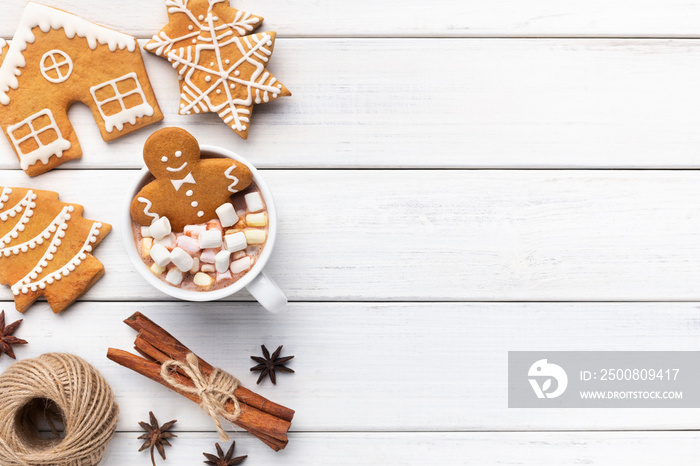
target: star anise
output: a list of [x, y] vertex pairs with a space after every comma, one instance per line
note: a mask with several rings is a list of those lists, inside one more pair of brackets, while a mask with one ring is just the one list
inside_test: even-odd
[[235, 446], [235, 441], [234, 441], [225, 456], [223, 450], [217, 442], [216, 447], [218, 456], [214, 456], [213, 454], [203, 453], [203, 455], [208, 459], [204, 463], [211, 466], [232, 466], [237, 465], [247, 458], [247, 455], [233, 458], [233, 454]]
[[268, 375], [273, 384], [276, 384], [276, 371], [292, 373], [295, 371], [283, 365], [295, 357], [293, 356], [289, 356], [282, 358], [279, 357], [283, 346], [279, 346], [271, 357], [265, 345], [261, 345], [264, 358], [253, 356], [250, 358], [259, 364], [249, 370], [254, 371], [262, 371], [257, 381], [257, 385]]
[[154, 449], [157, 449], [164, 461], [166, 457], [164, 445], [172, 446], [167, 439], [177, 437], [176, 435], [168, 431], [178, 420], [173, 420], [160, 426], [156, 418], [152, 412], [149, 412], [150, 418], [150, 424], [143, 422], [139, 422], [139, 424], [147, 433], [140, 436], [137, 438], [145, 440], [139, 451], [142, 451], [150, 447], [150, 453], [153, 466], [155, 465]]
[[0, 358], [3, 353], [16, 360], [12, 345], [27, 344], [27, 341], [18, 338], [12, 335], [24, 320], [21, 319], [9, 325], [5, 326], [5, 312], [0, 310]]

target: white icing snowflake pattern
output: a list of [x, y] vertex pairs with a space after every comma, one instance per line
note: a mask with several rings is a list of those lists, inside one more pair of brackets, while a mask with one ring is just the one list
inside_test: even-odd
[[[172, 21], [176, 23], [171, 27], [167, 26], [148, 43], [146, 49], [158, 55], [166, 56], [180, 75], [181, 100], [179, 114], [187, 114], [209, 112], [217, 113], [221, 119], [243, 138], [247, 137], [253, 105], [268, 102], [278, 97], [291, 95], [288, 89], [265, 69], [273, 52], [276, 33], [272, 32], [245, 35], [259, 25], [261, 18], [227, 7], [228, 10], [214, 10], [214, 6], [226, 0], [207, 0], [206, 12], [202, 0], [165, 0]], [[171, 37], [167, 34], [174, 29], [179, 31], [188, 30], [187, 34]], [[228, 22], [222, 18], [222, 11], [227, 11], [234, 19]]]
[[[159, 56], [166, 56], [173, 48], [177, 48], [177, 44], [189, 40], [196, 39], [199, 35], [201, 30], [208, 29], [203, 21], [210, 13], [214, 16], [214, 7], [218, 4], [225, 4], [227, 0], [208, 0], [206, 13], [198, 16], [192, 10], [196, 11], [196, 0], [166, 0], [165, 3], [169, 14], [179, 16], [182, 21], [188, 22], [187, 33], [171, 37], [167, 27], [152, 37], [151, 41], [146, 46], [147, 50]], [[250, 33], [260, 25], [262, 18], [230, 7], [226, 7], [233, 16], [232, 21], [226, 22], [216, 16], [217, 28], [219, 32], [230, 29], [241, 36]]]

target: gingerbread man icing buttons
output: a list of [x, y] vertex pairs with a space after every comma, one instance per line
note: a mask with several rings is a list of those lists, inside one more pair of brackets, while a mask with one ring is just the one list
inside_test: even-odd
[[163, 119], [147, 74], [136, 38], [84, 20], [61, 10], [35, 3], [28, 2], [9, 48], [0, 43], [0, 125], [20, 161], [20, 166], [30, 176], [41, 174], [67, 161], [81, 157], [82, 149], [68, 118], [67, 109], [75, 102], [80, 101], [90, 108], [104, 141], [110, 141]]
[[163, 217], [168, 219], [174, 231], [182, 231], [187, 224], [199, 224], [217, 218], [216, 210], [226, 203], [230, 204], [231, 196], [249, 186], [252, 181], [252, 173], [248, 167], [238, 162], [224, 158], [201, 159], [199, 145], [196, 139], [185, 130], [178, 128], [164, 128], [151, 135], [146, 142], [144, 148], [144, 160], [149, 170], [156, 179], [142, 188], [132, 201], [130, 212], [133, 220], [138, 224], [148, 226]]
[[59, 313], [86, 292], [104, 273], [104, 266], [90, 253], [111, 230], [111, 225], [82, 218], [83, 206], [61, 202], [55, 192], [23, 188], [2, 187], [0, 194], [0, 283], [11, 286], [17, 311], [23, 312], [38, 298], [43, 295], [55, 313]]

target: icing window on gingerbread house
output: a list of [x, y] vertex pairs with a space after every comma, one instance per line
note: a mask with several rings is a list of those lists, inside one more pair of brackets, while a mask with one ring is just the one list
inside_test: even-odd
[[21, 168], [25, 170], [30, 166], [40, 161], [47, 164], [51, 156], [61, 157], [64, 151], [70, 149], [71, 143], [63, 138], [52, 113], [49, 109], [44, 109], [20, 122], [7, 128], [11, 141], [20, 157]]
[[106, 130], [111, 133], [115, 127], [121, 132], [125, 123], [136, 124], [137, 117], [152, 116], [154, 112], [153, 108], [148, 103], [136, 73], [132, 72], [120, 77], [92, 87], [90, 91], [104, 121]]
[[73, 70], [73, 63], [70, 57], [64, 52], [60, 50], [51, 50], [43, 55], [40, 64], [40, 69], [44, 78], [53, 83], [61, 83], [67, 80], [70, 76]]

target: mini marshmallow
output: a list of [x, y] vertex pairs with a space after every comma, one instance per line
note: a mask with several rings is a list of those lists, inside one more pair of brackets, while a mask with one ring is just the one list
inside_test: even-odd
[[266, 239], [266, 233], [264, 230], [254, 229], [247, 229], [243, 231], [248, 244], [263, 244]]
[[228, 269], [223, 273], [217, 273], [216, 277], [216, 281], [219, 282], [224, 280], [231, 279], [233, 278], [231, 273]]
[[233, 252], [232, 259], [233, 260], [237, 260], [245, 256], [246, 256], [246, 252], [243, 250], [242, 250], [234, 253]]
[[247, 246], [246, 235], [242, 232], [238, 232], [233, 234], [225, 236], [226, 246], [229, 252], [235, 252], [243, 249]]
[[143, 258], [149, 257], [150, 255], [150, 251], [153, 245], [153, 239], [151, 238], [142, 238], [141, 243], [141, 254]]
[[171, 225], [167, 217], [161, 217], [150, 225], [149, 230], [151, 235], [154, 239], [158, 240], [162, 238], [171, 233]]
[[263, 212], [259, 213], [253, 214], [246, 214], [246, 221], [247, 225], [257, 227], [262, 227], [267, 226], [267, 215]]
[[222, 244], [222, 235], [220, 230], [216, 229], [211, 229], [200, 233], [199, 238], [199, 246], [201, 249], [216, 248], [220, 247]]
[[199, 272], [194, 276], [193, 280], [194, 284], [198, 286], [207, 288], [211, 286], [213, 284], [214, 280], [212, 277], [205, 273], [201, 272]]
[[234, 234], [240, 231], [243, 231], [240, 229], [228, 229], [230, 230], [226, 230], [225, 235], [229, 235]]
[[194, 238], [189, 236], [183, 235], [178, 238], [176, 243], [177, 247], [181, 248], [190, 254], [195, 254], [200, 251], [199, 242], [198, 240]]
[[176, 268], [171, 268], [166, 275], [165, 280], [169, 283], [173, 285], [180, 285], [183, 279], [183, 275], [181, 271]]
[[151, 237], [150, 228], [151, 227], [145, 226], [141, 226], [141, 236], [144, 237]]
[[251, 258], [247, 256], [241, 259], [231, 262], [230, 269], [233, 274], [237, 274], [249, 270], [251, 267]]
[[232, 204], [230, 203], [225, 203], [218, 207], [215, 211], [217, 215], [220, 220], [223, 227], [228, 227], [233, 225], [238, 222], [239, 218]]
[[163, 266], [159, 266], [158, 264], [154, 263], [150, 268], [151, 271], [154, 275], [158, 276], [162, 274], [165, 270], [165, 267]]
[[162, 267], [165, 267], [171, 260], [171, 254], [169, 250], [164, 246], [160, 244], [154, 244], [150, 251], [150, 256], [154, 261], [157, 264]]
[[203, 264], [201, 267], [201, 271], [203, 272], [212, 273], [216, 271], [216, 267], [212, 264]]
[[218, 273], [223, 273], [227, 270], [229, 266], [230, 252], [226, 250], [223, 250], [216, 254], [215, 259], [215, 266]]
[[192, 274], [196, 274], [199, 270], [200, 264], [199, 258], [195, 257], [193, 259], [193, 265], [191, 269], [188, 271]]
[[200, 232], [206, 231], [207, 228], [205, 224], [199, 224], [195, 225], [187, 225], [184, 227], [184, 231], [185, 235], [190, 236], [194, 238], [198, 238], [198, 236], [202, 233]]
[[200, 262], [214, 264], [215, 262], [215, 258], [216, 254], [220, 251], [217, 249], [205, 249], [200, 256]]
[[220, 231], [224, 230], [219, 220], [214, 219], [209, 221], [206, 224], [207, 230], [216, 229]]
[[259, 192], [254, 192], [245, 195], [245, 200], [247, 208], [251, 212], [255, 212], [263, 210], [264, 204], [261, 196]]
[[170, 258], [172, 262], [180, 271], [185, 272], [189, 271], [193, 267], [194, 262], [193, 258], [182, 248], [176, 247], [172, 252]]
[[154, 240], [154, 244], [159, 244], [165, 247], [170, 250], [171, 250], [175, 247], [176, 239], [175, 235], [171, 233], [171, 234], [167, 235], [164, 237], [155, 241]]

